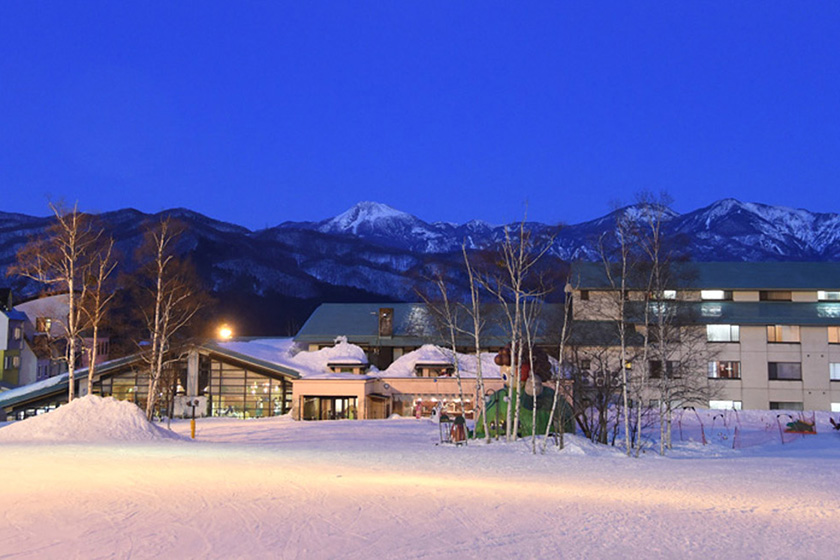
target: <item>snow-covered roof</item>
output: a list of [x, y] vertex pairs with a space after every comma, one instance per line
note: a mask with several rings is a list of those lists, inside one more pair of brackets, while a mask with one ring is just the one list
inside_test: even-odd
[[[396, 360], [386, 369], [378, 375], [383, 378], [396, 377], [416, 377], [415, 369], [417, 365], [438, 365], [443, 363], [455, 365], [456, 358], [461, 377], [472, 378], [476, 377], [478, 361], [474, 355], [458, 353], [454, 355], [451, 350], [436, 346], [427, 344], [416, 350], [405, 354]], [[488, 378], [501, 378], [500, 368], [493, 362], [495, 353], [481, 353], [482, 376]]]
[[[333, 373], [328, 364], [342, 363], [367, 364], [368, 360], [363, 350], [359, 347], [348, 343], [344, 338], [339, 338], [334, 346], [311, 352], [300, 350], [291, 338], [268, 338], [263, 339], [231, 340], [233, 341], [215, 343], [214, 346], [243, 355], [253, 357], [268, 363], [293, 370], [299, 374], [301, 378], [357, 379], [368, 377], [349, 373]], [[373, 372], [377, 371], [374, 367]]]
[[[358, 346], [348, 343], [345, 338], [339, 337], [335, 345], [316, 351], [301, 350], [291, 338], [251, 339], [214, 343], [214, 346], [242, 355], [254, 357], [265, 362], [294, 370], [304, 379], [346, 379], [404, 377], [416, 377], [415, 367], [419, 364], [455, 363], [452, 351], [433, 345], [425, 345], [417, 350], [407, 353], [396, 360], [385, 370], [381, 371], [373, 367], [364, 375], [348, 373], [335, 373], [330, 370], [330, 364], [367, 364], [368, 360], [363, 350]], [[462, 377], [475, 377], [477, 368], [476, 356], [458, 353], [457, 358]], [[483, 353], [481, 359], [483, 376], [490, 378], [501, 378], [500, 368], [493, 361], [494, 353]]]

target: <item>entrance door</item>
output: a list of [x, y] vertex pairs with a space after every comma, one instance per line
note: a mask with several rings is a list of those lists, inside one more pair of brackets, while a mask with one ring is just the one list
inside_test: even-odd
[[328, 397], [310, 396], [304, 398], [302, 420], [324, 420], [347, 419], [354, 419], [358, 417], [357, 401], [357, 397]]

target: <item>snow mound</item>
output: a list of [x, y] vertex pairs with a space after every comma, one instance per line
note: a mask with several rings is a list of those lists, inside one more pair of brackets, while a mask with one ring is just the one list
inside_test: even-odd
[[117, 400], [111, 397], [102, 398], [94, 394], [73, 400], [71, 403], [62, 406], [51, 412], [6, 425], [0, 429], [0, 442], [81, 442], [152, 441], [184, 438], [149, 422], [142, 411], [133, 403]]
[[561, 453], [568, 456], [600, 456], [604, 457], [615, 456], [620, 456], [622, 453], [620, 448], [595, 443], [584, 437], [571, 434], [565, 434], [564, 439], [564, 447]]
[[[416, 350], [405, 354], [394, 361], [387, 369], [382, 372], [382, 377], [415, 377], [415, 366], [419, 363], [430, 363], [445, 362], [454, 365], [455, 361], [451, 350], [437, 346], [427, 344]], [[476, 377], [477, 367], [477, 358], [473, 355], [458, 353], [457, 358], [462, 377], [469, 378]], [[484, 378], [501, 378], [500, 367], [494, 363], [495, 353], [486, 352], [481, 354], [482, 374]]]

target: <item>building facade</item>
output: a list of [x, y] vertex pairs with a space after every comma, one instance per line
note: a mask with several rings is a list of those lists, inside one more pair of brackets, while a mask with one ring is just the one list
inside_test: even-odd
[[[670, 305], [679, 309], [678, 320], [703, 346], [696, 351], [709, 358], [697, 368], [705, 367], [705, 376], [712, 390], [708, 402], [696, 404], [722, 408], [807, 410], [831, 410], [840, 413], [840, 263], [738, 263], [681, 263], [672, 267], [668, 289], [654, 295], [634, 287], [639, 283], [627, 282], [629, 288], [624, 296], [626, 317], [637, 338], [643, 333], [642, 320], [644, 306]], [[574, 321], [610, 320], [617, 307], [616, 281], [609, 282], [603, 264], [587, 263], [574, 266], [571, 282]]]

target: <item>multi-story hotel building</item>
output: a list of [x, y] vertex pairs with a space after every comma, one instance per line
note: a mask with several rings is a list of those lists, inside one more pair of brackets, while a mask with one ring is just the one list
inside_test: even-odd
[[[681, 309], [678, 319], [702, 338], [706, 376], [714, 389], [712, 398], [707, 403], [710, 407], [756, 409], [823, 410], [840, 411], [840, 263], [812, 262], [751, 263], [743, 262], [708, 262], [673, 265], [670, 276], [675, 279], [653, 299], [644, 291], [632, 288], [639, 282], [627, 282], [625, 316], [639, 339], [643, 305], [675, 305]], [[571, 291], [573, 298], [573, 316], [576, 321], [613, 320], [618, 283], [615, 277], [610, 283], [602, 263], [581, 263], [572, 268]]]

